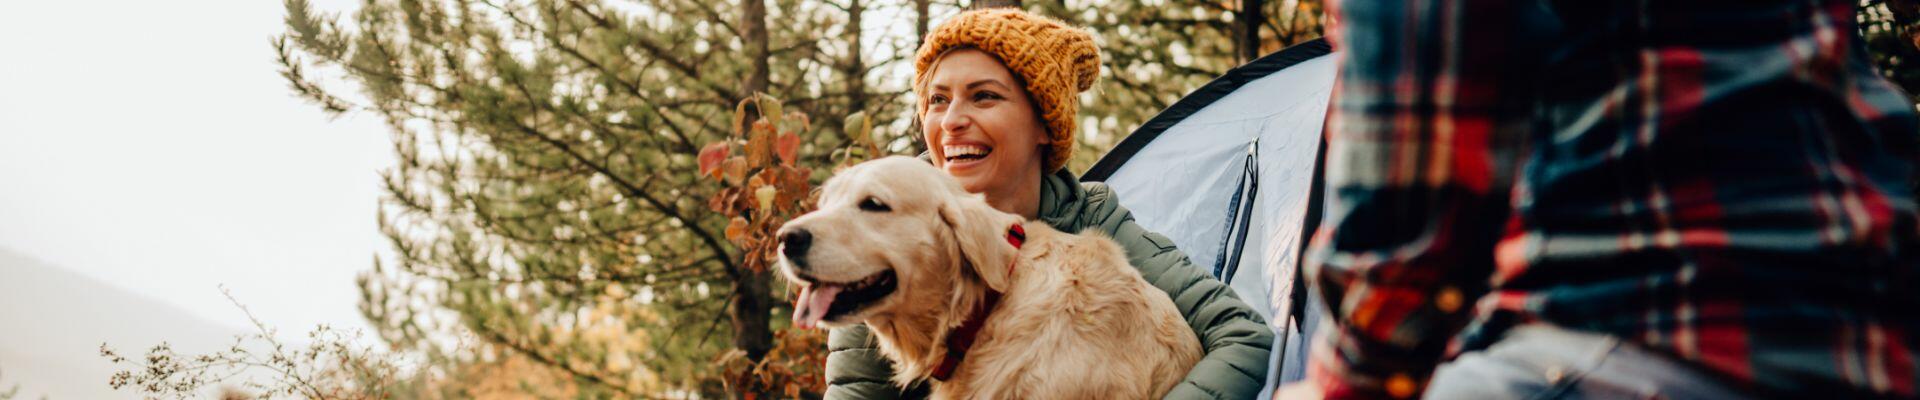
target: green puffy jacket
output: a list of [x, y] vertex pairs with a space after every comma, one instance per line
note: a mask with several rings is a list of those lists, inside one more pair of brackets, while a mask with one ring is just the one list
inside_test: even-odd
[[[1260, 315], [1240, 300], [1230, 288], [1191, 263], [1170, 239], [1140, 227], [1108, 187], [1100, 183], [1081, 183], [1065, 171], [1043, 178], [1039, 218], [1062, 232], [1079, 232], [1088, 228], [1099, 228], [1125, 248], [1131, 264], [1140, 270], [1145, 279], [1169, 295], [1201, 341], [1206, 355], [1165, 398], [1172, 399], [1197, 399], [1204, 398], [1255, 399], [1266, 378], [1273, 334]], [[830, 385], [824, 397], [831, 400], [921, 398], [927, 393], [924, 383], [904, 391], [890, 383], [892, 365], [880, 353], [865, 326], [836, 329], [830, 333], [826, 375]]]

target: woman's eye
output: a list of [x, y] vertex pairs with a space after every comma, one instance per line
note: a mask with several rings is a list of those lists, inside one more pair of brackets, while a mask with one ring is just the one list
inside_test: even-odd
[[860, 202], [858, 206], [861, 210], [872, 212], [886, 212], [891, 211], [890, 207], [880, 201], [874, 197], [868, 197]]
[[940, 95], [934, 95], [929, 100], [929, 104], [936, 105], [943, 105], [947, 103], [947, 97]]
[[1003, 98], [996, 93], [990, 92], [977, 92], [974, 97], [974, 101], [978, 101], [995, 100]]

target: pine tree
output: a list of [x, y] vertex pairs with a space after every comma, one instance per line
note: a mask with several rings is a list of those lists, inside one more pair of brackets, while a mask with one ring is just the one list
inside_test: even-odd
[[[391, 258], [376, 257], [373, 271], [362, 275], [363, 311], [390, 345], [458, 361], [476, 356], [450, 344], [451, 333], [466, 334], [567, 373], [592, 388], [630, 395], [690, 391], [717, 395], [722, 390], [711, 365], [719, 354], [734, 348], [757, 360], [774, 347], [778, 304], [766, 269], [746, 268], [742, 251], [724, 237], [727, 219], [706, 205], [720, 187], [702, 181], [695, 163], [700, 146], [732, 134], [735, 103], [766, 91], [805, 115], [898, 115], [899, 102], [869, 100], [900, 98], [902, 85], [866, 85], [874, 65], [864, 58], [857, 30], [841, 25], [861, 9], [860, 3], [745, 0], [733, 5], [701, 0], [664, 0], [611, 4], [590, 0], [482, 1], [460, 0], [371, 1], [347, 18], [316, 13], [304, 0], [286, 0], [288, 32], [275, 40], [283, 73], [296, 92], [332, 112], [367, 112], [388, 122], [399, 164], [381, 174], [387, 191], [379, 226], [395, 247]], [[830, 150], [851, 145], [837, 118], [824, 118], [804, 140], [802, 165], [828, 166]], [[327, 71], [345, 76], [358, 90], [325, 87]]]

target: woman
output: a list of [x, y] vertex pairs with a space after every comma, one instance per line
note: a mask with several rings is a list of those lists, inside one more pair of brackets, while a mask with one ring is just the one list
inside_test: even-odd
[[[914, 88], [919, 104], [918, 113], [932, 163], [956, 177], [969, 192], [982, 193], [995, 208], [1045, 222], [1065, 233], [1096, 229], [1119, 241], [1143, 276], [1174, 299], [1205, 348], [1207, 354], [1168, 398], [1253, 398], [1264, 383], [1272, 334], [1260, 317], [1226, 286], [1192, 265], [1168, 238], [1142, 229], [1104, 184], [1079, 182], [1062, 168], [1071, 155], [1079, 94], [1092, 86], [1098, 74], [1099, 57], [1090, 34], [1049, 19], [1013, 9], [967, 11], [930, 32], [917, 56]], [[904, 392], [889, 382], [892, 367], [879, 353], [863, 326], [832, 331], [827, 365], [828, 399], [874, 399], [923, 396], [924, 385]]]

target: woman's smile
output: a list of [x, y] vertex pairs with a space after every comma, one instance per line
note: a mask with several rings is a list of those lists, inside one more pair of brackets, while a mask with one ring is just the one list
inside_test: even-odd
[[992, 147], [976, 144], [954, 144], [950, 143], [943, 146], [945, 169], [951, 174], [957, 174], [957, 172], [970, 169], [988, 162], [988, 158], [992, 152]]

